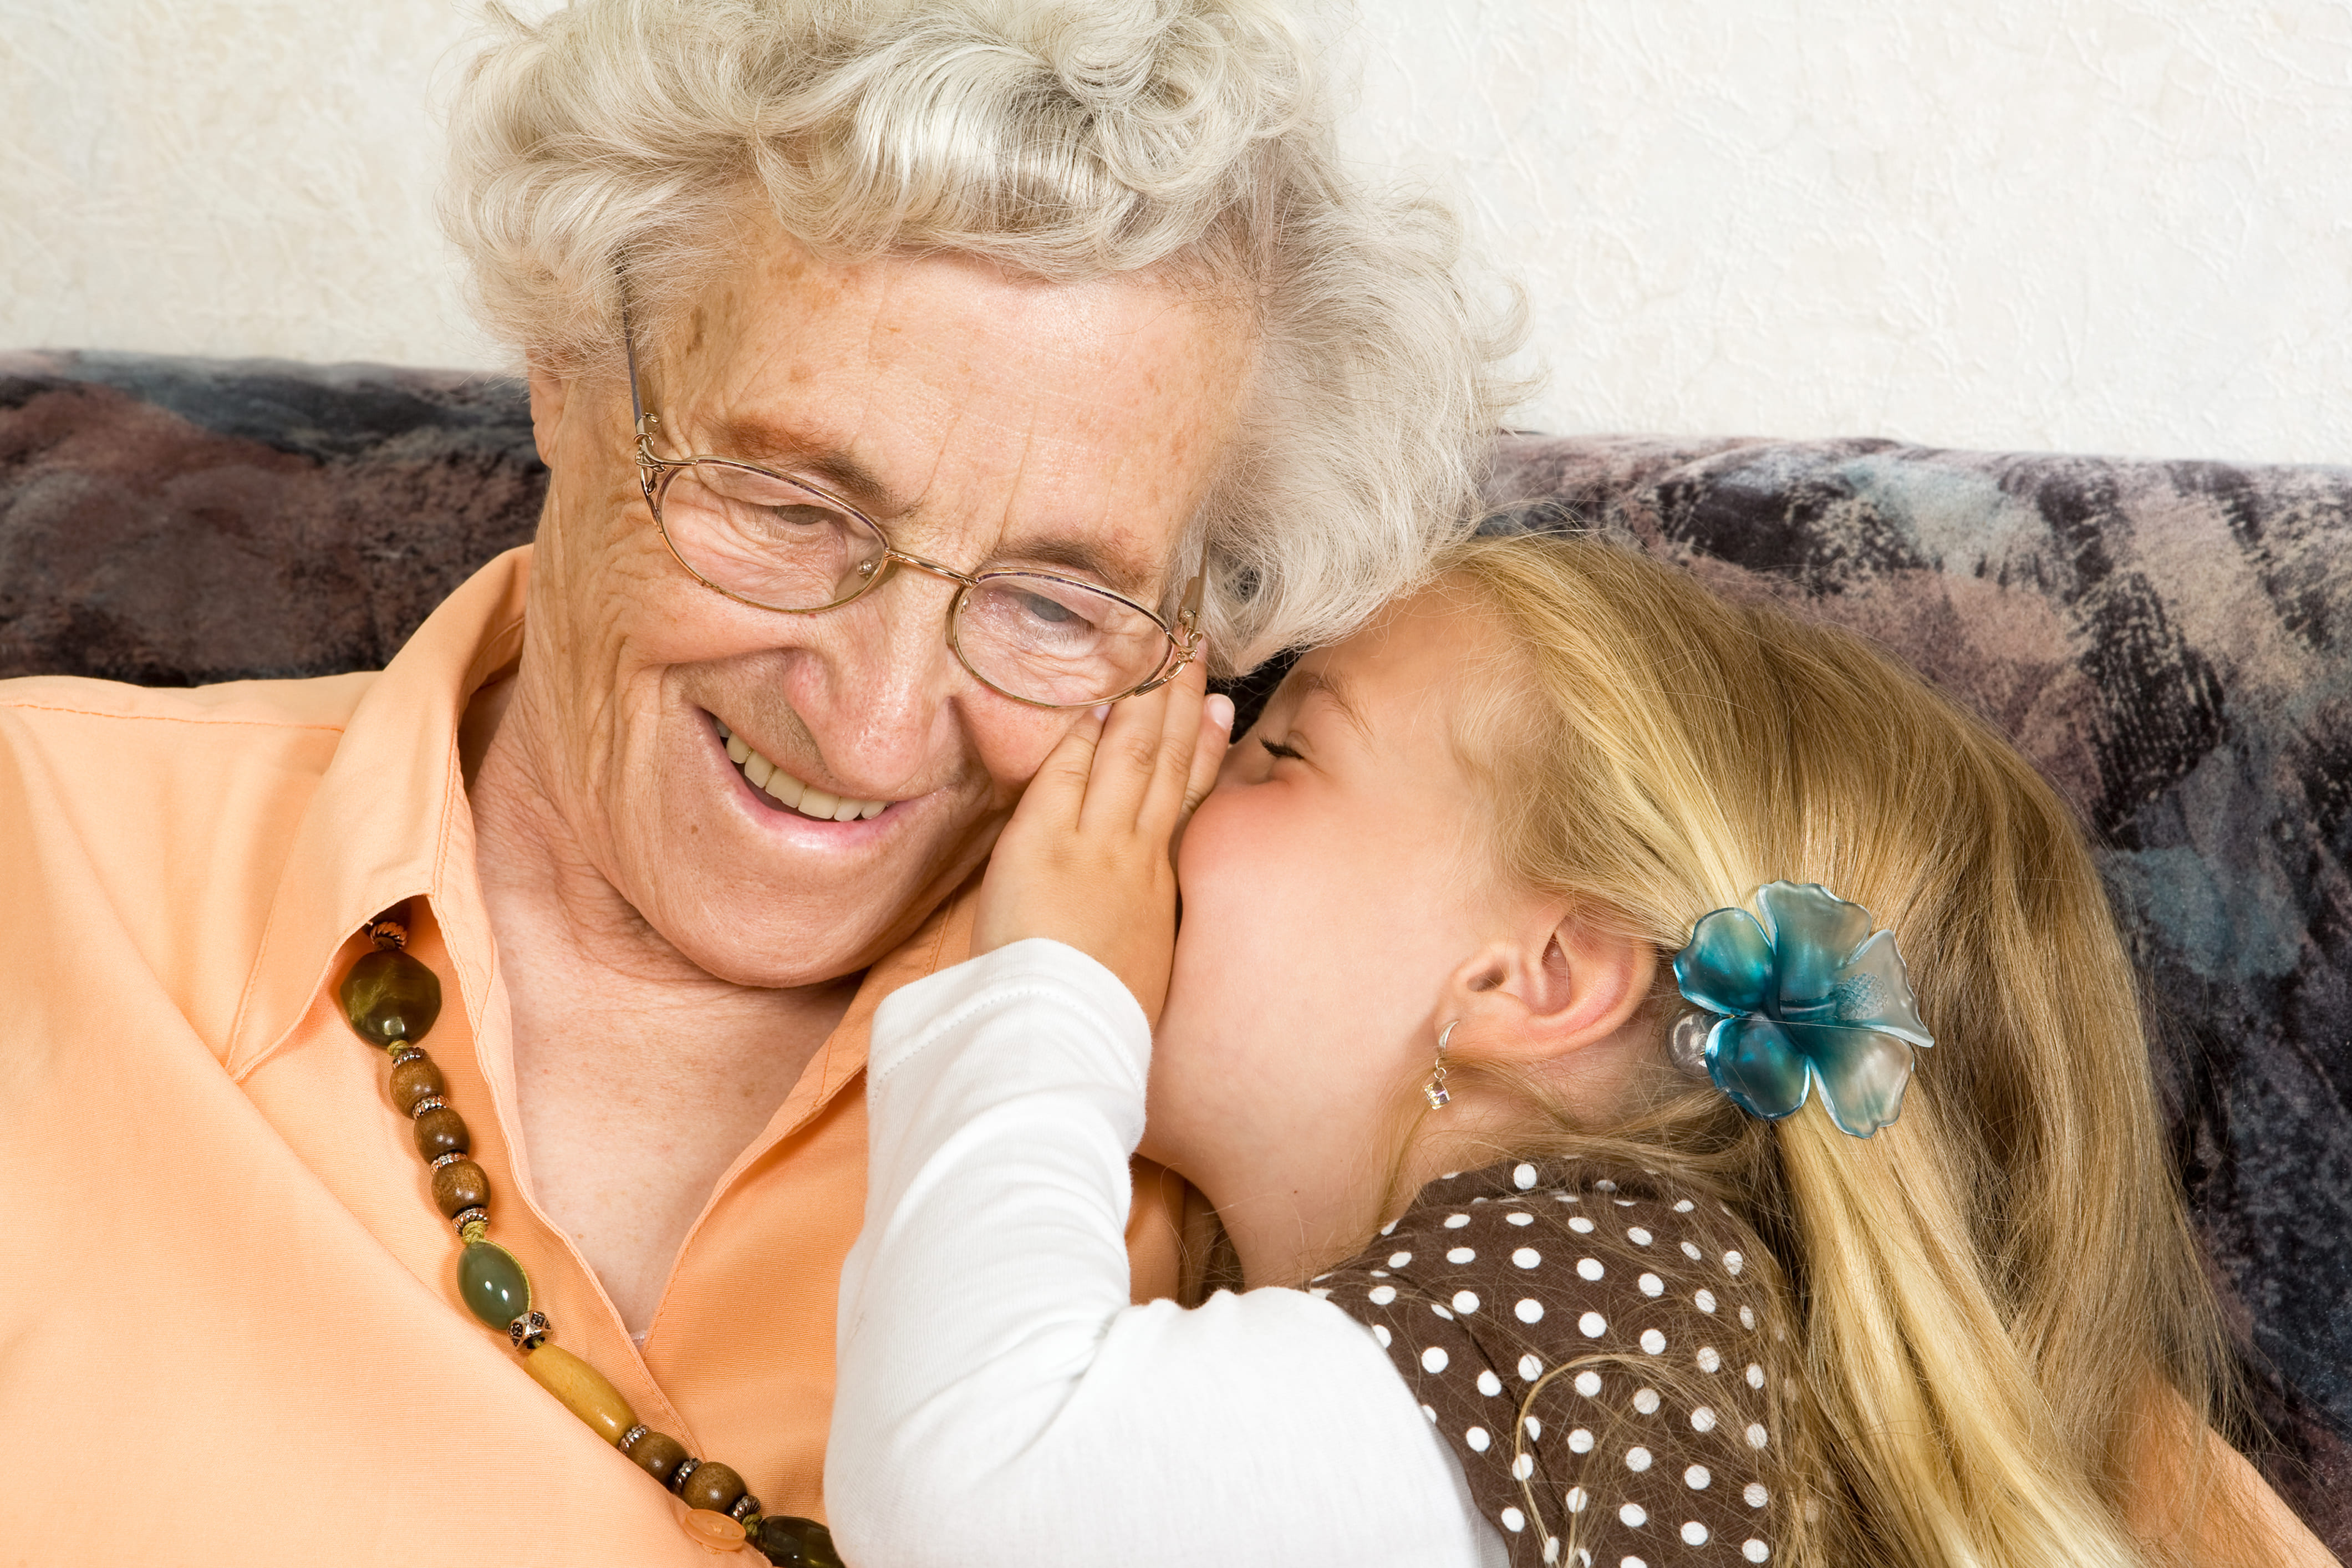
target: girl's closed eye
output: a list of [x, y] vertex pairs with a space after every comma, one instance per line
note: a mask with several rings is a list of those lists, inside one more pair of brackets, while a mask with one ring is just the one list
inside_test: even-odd
[[1258, 742], [1272, 756], [1278, 759], [1303, 760], [1302, 753], [1289, 745], [1262, 737]]

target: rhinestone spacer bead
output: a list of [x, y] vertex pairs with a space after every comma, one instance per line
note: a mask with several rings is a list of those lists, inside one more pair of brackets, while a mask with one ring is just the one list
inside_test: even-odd
[[699, 1468], [704, 1461], [698, 1458], [689, 1457], [681, 1461], [666, 1484], [674, 1493], [679, 1492], [696, 1469]]
[[429, 1163], [431, 1169], [437, 1171], [450, 1164], [471, 1158], [467, 1152], [458, 1151], [451, 1151], [435, 1157]]
[[530, 1310], [511, 1321], [509, 1326], [509, 1338], [518, 1351], [526, 1352], [535, 1349], [550, 1336], [551, 1329], [549, 1320], [538, 1310]]
[[437, 1095], [429, 1095], [415, 1102], [411, 1110], [412, 1118], [420, 1120], [430, 1111], [447, 1109], [447, 1103], [445, 1098]]
[[750, 1517], [760, 1513], [760, 1504], [756, 1497], [747, 1492], [729, 1511], [730, 1517], [742, 1523]]
[[487, 1207], [477, 1205], [461, 1211], [452, 1218], [453, 1226], [460, 1237], [469, 1244], [481, 1240], [482, 1237], [469, 1234], [469, 1227], [478, 1226], [486, 1230], [489, 1215]]
[[628, 1429], [618, 1441], [617, 1447], [626, 1454], [635, 1444], [647, 1434], [649, 1429], [645, 1424], [638, 1423]]
[[394, 919], [381, 918], [371, 923], [368, 933], [372, 942], [378, 949], [404, 948], [409, 939], [409, 931], [404, 922]]
[[427, 1054], [411, 1041], [402, 1040], [388, 1047], [389, 1058], [393, 1066], [397, 1067], [412, 1059], [424, 1058]]

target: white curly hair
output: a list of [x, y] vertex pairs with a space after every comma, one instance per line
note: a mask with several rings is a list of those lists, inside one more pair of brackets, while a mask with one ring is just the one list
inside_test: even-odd
[[495, 332], [533, 360], [576, 372], [616, 354], [623, 288], [643, 331], [657, 333], [698, 291], [752, 201], [763, 199], [785, 231], [827, 258], [959, 252], [1053, 280], [1150, 269], [1236, 293], [1251, 309], [1260, 338], [1254, 403], [1199, 519], [1213, 560], [1205, 621], [1220, 672], [1244, 671], [1273, 653], [1343, 636], [1381, 604], [1421, 582], [1435, 552], [1468, 531], [1481, 465], [1512, 387], [1496, 372], [1521, 331], [1517, 301], [1495, 310], [1465, 274], [1454, 217], [1426, 193], [1372, 189], [1344, 168], [1309, 45], [1297, 25], [1267, 0], [579, 0], [533, 24], [493, 3], [490, 37], [454, 101], [446, 227], [472, 263], [477, 306]]

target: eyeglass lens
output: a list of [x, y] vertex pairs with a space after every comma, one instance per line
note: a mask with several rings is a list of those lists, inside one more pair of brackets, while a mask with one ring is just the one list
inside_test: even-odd
[[[754, 605], [797, 613], [824, 609], [856, 596], [883, 563], [887, 543], [863, 518], [782, 476], [724, 461], [704, 459], [665, 470], [655, 506], [665, 533], [682, 562], [708, 583]], [[1125, 602], [1070, 580], [1030, 571], [984, 573], [961, 594], [950, 635], [956, 652], [977, 677], [1012, 696], [1056, 706], [1098, 701], [1123, 693], [1157, 675], [1170, 655], [1169, 637], [1159, 623]]]

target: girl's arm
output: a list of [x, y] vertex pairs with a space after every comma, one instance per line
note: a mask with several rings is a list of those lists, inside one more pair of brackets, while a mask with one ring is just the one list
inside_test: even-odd
[[845, 1559], [862, 1568], [1197, 1564], [1211, 1563], [1501, 1564], [1502, 1540], [1478, 1520], [1458, 1467], [1368, 1331], [1310, 1293], [1278, 1289], [1218, 1295], [1201, 1309], [1128, 1304], [1129, 1157], [1141, 1131], [1150, 1041], [1140, 1007], [1117, 975], [1059, 942], [1026, 940], [901, 990], [877, 1015], [868, 1084], [871, 1174], [865, 1230], [843, 1271], [836, 1403], [825, 1472], [826, 1511]]

